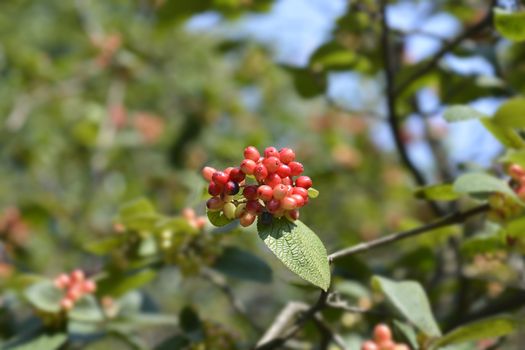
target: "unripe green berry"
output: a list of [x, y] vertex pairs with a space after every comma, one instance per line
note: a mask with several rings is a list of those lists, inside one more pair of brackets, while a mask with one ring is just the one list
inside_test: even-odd
[[225, 204], [223, 208], [224, 215], [229, 219], [233, 219], [235, 218], [236, 206], [231, 202], [229, 202]]

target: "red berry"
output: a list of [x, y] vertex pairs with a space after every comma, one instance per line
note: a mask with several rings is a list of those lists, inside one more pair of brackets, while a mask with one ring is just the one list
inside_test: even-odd
[[294, 210], [287, 211], [285, 214], [286, 218], [291, 221], [296, 221], [299, 217], [299, 211], [296, 209], [292, 209]]
[[523, 169], [520, 165], [516, 164], [512, 164], [509, 168], [509, 170], [508, 170], [511, 177], [517, 180], [524, 176], [525, 176], [525, 169]]
[[94, 281], [90, 280], [86, 280], [83, 284], [82, 287], [84, 292], [87, 293], [91, 293], [95, 292], [96, 288], [96, 285]]
[[266, 203], [266, 207], [269, 212], [271, 213], [275, 213], [280, 207], [280, 201], [277, 199], [273, 199]]
[[283, 198], [280, 203], [281, 203], [281, 207], [286, 210], [291, 210], [296, 208], [297, 207], [297, 203], [295, 199], [294, 198], [290, 196], [287, 196]]
[[226, 168], [223, 172], [229, 176], [230, 176], [231, 171], [235, 168], [232, 167], [227, 167], [229, 168]]
[[273, 213], [274, 216], [278, 218], [283, 217], [281, 216], [285, 215], [286, 210], [281, 207], [278, 210]]
[[208, 187], [208, 193], [212, 196], [217, 196], [222, 193], [223, 189], [223, 186], [218, 184], [214, 182], [210, 182], [210, 183]]
[[254, 146], [250, 146], [244, 149], [244, 158], [247, 159], [252, 160], [255, 162], [257, 162], [260, 158], [260, 154], [258, 150]]
[[281, 164], [280, 160], [276, 157], [272, 156], [271, 157], [265, 158], [262, 163], [267, 169], [269, 173], [273, 173], [277, 171], [277, 170]]
[[295, 184], [296, 186], [301, 187], [307, 189], [311, 187], [312, 185], [312, 180], [307, 176], [301, 176], [296, 179]]
[[279, 152], [281, 162], [287, 164], [291, 162], [295, 159], [295, 154], [293, 150], [289, 148], [282, 148]]
[[233, 181], [230, 181], [225, 185], [224, 190], [227, 195], [234, 195], [238, 193], [239, 191], [239, 185], [238, 183]]
[[208, 181], [212, 181], [212, 176], [217, 170], [214, 168], [206, 166], [206, 167], [203, 168], [201, 172], [204, 178]]
[[213, 182], [214, 182], [221, 185], [225, 185], [229, 180], [229, 176], [225, 172], [217, 171], [212, 176], [212, 178]]
[[240, 222], [241, 226], [246, 227], [251, 225], [255, 221], [256, 215], [253, 215], [255, 214], [249, 212], [245, 212], [240, 218]]
[[304, 170], [304, 168], [302, 164], [298, 162], [294, 161], [293, 161], [288, 164], [289, 168], [290, 167], [292, 176], [299, 176]]
[[258, 200], [250, 200], [252, 201], [248, 201], [246, 205], [246, 211], [251, 213], [256, 214], [262, 211], [262, 206], [259, 202]]
[[305, 199], [300, 195], [296, 194], [292, 194], [290, 197], [294, 198], [296, 200], [297, 204], [297, 208], [303, 207], [305, 203]]
[[308, 197], [308, 190], [302, 187], [294, 187], [292, 190], [292, 194], [297, 194], [303, 197], [303, 199], [307, 199]]
[[77, 269], [76, 270], [72, 271], [70, 275], [70, 277], [73, 283], [76, 282], [84, 281], [85, 277], [84, 271]]
[[287, 194], [288, 193], [288, 189], [286, 185], [282, 184], [278, 185], [273, 188], [273, 197], [278, 200], [280, 200], [284, 198]]
[[258, 195], [258, 197], [264, 201], [268, 201], [272, 199], [273, 193], [273, 188], [267, 185], [262, 185], [260, 186], [259, 186], [257, 191]]
[[250, 159], [245, 159], [241, 164], [240, 169], [246, 174], [251, 175], [254, 173], [254, 169], [255, 169], [257, 165], [256, 162]]
[[376, 343], [382, 343], [384, 342], [392, 339], [392, 333], [388, 325], [384, 324], [380, 324], [376, 325], [373, 332]]
[[238, 183], [242, 182], [245, 178], [245, 175], [240, 168], [236, 168], [232, 169], [229, 175], [231, 181], [234, 181]]
[[81, 284], [76, 284], [70, 288], [67, 292], [66, 294], [66, 298], [71, 299], [69, 300], [75, 301], [82, 297], [83, 293], [82, 286]]
[[60, 302], [61, 307], [65, 310], [68, 311], [72, 309], [74, 305], [74, 301], [66, 297], [67, 298], [62, 299]]
[[278, 150], [274, 147], [267, 147], [264, 152], [264, 157], [267, 158], [271, 157], [275, 157], [279, 159], [280, 156]]
[[395, 344], [394, 350], [410, 350], [410, 349], [407, 344], [401, 343], [397, 343], [399, 344]]
[[292, 175], [291, 169], [288, 165], [282, 164], [281, 164], [276, 171], [277, 174], [282, 178], [288, 177]]
[[207, 208], [211, 211], [217, 211], [223, 208], [224, 202], [218, 197], [211, 197], [206, 203]]
[[282, 184], [289, 186], [291, 186], [293, 184], [293, 180], [289, 177], [286, 177], [282, 178]]
[[258, 187], [254, 185], [250, 185], [252, 186], [247, 186], [244, 188], [243, 195], [247, 200], [253, 200], [257, 199], [258, 193], [257, 194]]
[[267, 178], [265, 180], [265, 184], [273, 188], [277, 186], [282, 183], [281, 177], [278, 175], [274, 173], [275, 174], [269, 174]]
[[361, 350], [379, 350], [379, 348], [377, 344], [375, 342], [368, 340], [363, 343], [361, 347]]
[[387, 341], [379, 342], [376, 344], [378, 345], [380, 350], [395, 350], [396, 344], [393, 340], [385, 340]]
[[66, 274], [61, 274], [54, 280], [54, 284], [57, 288], [62, 289], [66, 288], [69, 285], [70, 281], [70, 277]]
[[262, 182], [268, 175], [268, 171], [264, 165], [262, 164], [258, 164], [255, 168], [253, 173], [257, 181]]

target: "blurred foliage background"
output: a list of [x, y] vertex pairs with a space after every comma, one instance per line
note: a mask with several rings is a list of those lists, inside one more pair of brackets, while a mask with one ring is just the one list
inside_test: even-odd
[[[220, 168], [240, 163], [243, 149], [250, 144], [262, 149], [270, 145], [293, 148], [321, 195], [301, 211], [301, 219], [318, 234], [329, 252], [427, 222], [436, 216], [427, 203], [412, 196], [417, 185], [399, 160], [387, 125], [379, 5], [374, 1], [332, 1], [340, 11], [302, 62], [291, 44], [287, 57], [278, 57], [282, 47], [257, 35], [261, 19], [270, 18], [286, 1], [231, 0], [49, 1], [10, 0], [0, 2], [0, 287], [0, 323], [3, 343], [16, 337], [36, 322], [20, 292], [34, 280], [81, 268], [92, 276], [135, 268], [135, 260], [116, 251], [97, 256], [91, 243], [117, 236], [116, 218], [122, 204], [140, 197], [148, 198], [158, 212], [178, 218], [186, 207], [204, 216], [204, 184], [199, 171], [205, 164]], [[443, 62], [416, 79], [408, 80], [413, 73], [430, 62], [442, 47], [490, 13], [488, 1], [392, 1], [389, 9], [395, 74], [400, 82], [409, 82], [398, 95], [397, 108], [403, 143], [428, 183], [448, 182], [467, 169], [488, 168], [501, 175], [493, 159], [502, 149], [488, 133], [475, 127], [445, 126], [441, 115], [445, 105], [474, 102], [489, 111], [506, 97], [525, 92], [524, 44], [503, 39], [488, 25], [463, 40]], [[142, 328], [140, 321], [131, 321], [138, 333], [121, 329], [70, 338], [64, 348], [115, 349], [154, 348], [174, 334], [185, 334], [203, 349], [250, 348], [289, 299], [315, 301], [318, 293], [287, 271], [261, 243], [254, 229], [214, 230], [208, 223], [195, 255], [186, 255], [189, 244], [176, 253], [181, 255], [154, 269], [154, 276], [111, 297], [140, 298], [135, 307], [142, 311], [181, 316], [178, 323]], [[352, 301], [366, 308], [375, 302], [368, 281], [373, 273], [418, 280], [426, 287], [438, 319], [447, 330], [470, 318], [506, 294], [523, 304], [523, 273], [512, 265], [506, 252], [486, 256], [457, 256], [460, 238], [483, 230], [483, 223], [451, 228], [342, 261], [335, 269], [334, 285]], [[355, 349], [374, 323], [383, 318], [331, 310], [325, 316]], [[308, 11], [318, 6], [319, 16], [324, 16], [323, 1], [299, 4], [295, 19], [276, 31], [285, 37], [287, 30], [309, 30]], [[432, 40], [433, 46], [420, 58], [408, 56], [415, 35]], [[232, 309], [230, 298], [239, 299], [252, 324]], [[403, 27], [403, 16], [412, 12], [421, 14], [417, 23]], [[468, 266], [491, 277], [464, 276], [461, 269]], [[197, 318], [204, 324], [205, 334], [189, 335]], [[309, 325], [303, 336], [314, 345], [317, 335]], [[214, 23], [195, 30], [195, 23], [212, 17]], [[482, 69], [470, 68], [467, 59], [482, 60]], [[518, 337], [508, 343], [509, 348], [520, 348]], [[462, 202], [440, 208], [453, 209]]]

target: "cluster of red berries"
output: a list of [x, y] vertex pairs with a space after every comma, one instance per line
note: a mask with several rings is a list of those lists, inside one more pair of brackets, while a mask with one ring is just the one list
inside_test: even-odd
[[[301, 176], [304, 170], [303, 165], [295, 160], [295, 152], [289, 148], [278, 150], [274, 147], [266, 147], [263, 157], [254, 146], [249, 146], [244, 151], [244, 159], [239, 167], [229, 167], [222, 172], [210, 167], [205, 167], [202, 172], [205, 179], [209, 181], [208, 192], [212, 197], [207, 202], [207, 208], [211, 211], [223, 211], [224, 215], [229, 219], [239, 218], [242, 226], [250, 226], [259, 215], [263, 223], [270, 223], [273, 217], [285, 217], [292, 221], [297, 220], [299, 216], [299, 209], [308, 203], [308, 190], [312, 185], [312, 180], [307, 176]], [[247, 184], [247, 176], [254, 178], [257, 184]]]
[[402, 343], [397, 343], [393, 340], [391, 331], [387, 324], [379, 324], [375, 326], [373, 333], [373, 340], [368, 340], [363, 343], [360, 350], [411, 350], [406, 344]]
[[87, 279], [83, 271], [79, 270], [74, 270], [69, 275], [64, 273], [55, 278], [54, 285], [65, 292], [65, 294], [60, 303], [62, 308], [67, 311], [73, 308], [75, 302], [84, 296], [84, 295], [94, 293], [96, 290], [96, 284], [93, 280]]
[[[499, 222], [517, 216], [523, 212], [523, 207], [512, 198], [504, 193], [494, 193], [489, 198], [489, 204], [491, 209], [488, 213], [488, 219]], [[508, 172], [511, 177], [510, 184], [514, 191], [520, 199], [525, 200], [525, 169], [519, 165], [513, 164], [508, 168]]]

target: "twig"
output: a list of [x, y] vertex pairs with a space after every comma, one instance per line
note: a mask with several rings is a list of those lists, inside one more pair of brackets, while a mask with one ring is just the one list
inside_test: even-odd
[[335, 343], [340, 349], [344, 350], [348, 349], [342, 337], [337, 333], [332, 330], [320, 314], [314, 316], [313, 320], [316, 326], [319, 330], [322, 336], [320, 349], [328, 349], [331, 342]]
[[[328, 292], [322, 291], [317, 302], [306, 310], [287, 331], [283, 333], [283, 329], [281, 326], [286, 327], [286, 324], [280, 324], [278, 328], [274, 326], [280, 318], [278, 317], [270, 329], [275, 328], [272, 332], [272, 338], [264, 336], [258, 343], [254, 350], [265, 350], [278, 349], [290, 339], [296, 335], [308, 321], [315, 317], [316, 313], [321, 310], [326, 306], [326, 301], [328, 296]], [[273, 337], [274, 333], [277, 335], [282, 333], [284, 334], [281, 336]], [[294, 314], [290, 315], [293, 317]]]
[[348, 248], [343, 249], [329, 255], [329, 260], [331, 263], [336, 260], [343, 257], [363, 252], [395, 242], [406, 238], [411, 237], [443, 227], [463, 222], [468, 218], [479, 214], [489, 210], [489, 204], [484, 204], [462, 212], [457, 212], [443, 217], [435, 222], [409, 230], [396, 233], [368, 242], [364, 242]]
[[394, 96], [397, 96], [404, 92], [412, 83], [431, 71], [435, 68], [443, 57], [466, 39], [472, 36], [491, 24], [492, 20], [492, 8], [494, 5], [495, 1], [491, 1], [491, 4], [484, 17], [476, 24], [467, 29], [441, 48], [437, 53], [433, 55], [432, 59], [409, 77], [405, 80], [398, 84], [397, 88], [393, 92]]
[[245, 307], [242, 303], [234, 294], [224, 277], [208, 269], [203, 269], [201, 273], [203, 277], [217, 287], [226, 296], [232, 307], [234, 311], [248, 323], [252, 328], [254, 330], [259, 333], [263, 331], [252, 319], [248, 314]]

